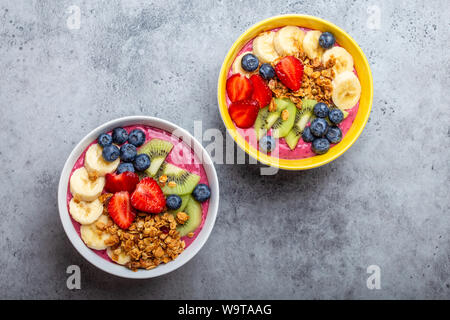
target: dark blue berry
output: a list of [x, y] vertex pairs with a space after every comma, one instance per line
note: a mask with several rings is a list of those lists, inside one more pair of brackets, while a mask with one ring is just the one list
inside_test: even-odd
[[275, 149], [276, 143], [275, 139], [271, 136], [263, 136], [260, 140], [259, 142], [259, 146], [262, 151], [266, 153], [272, 152]]
[[205, 184], [198, 184], [194, 189], [192, 194], [195, 200], [196, 200], [199, 202], [204, 202], [210, 198], [211, 194], [210, 188]]
[[315, 115], [320, 118], [325, 118], [327, 117], [329, 113], [329, 109], [327, 105], [324, 103], [320, 102], [315, 105], [313, 110]]
[[120, 154], [120, 152], [119, 148], [115, 145], [110, 145], [103, 148], [102, 155], [105, 160], [109, 162], [112, 162], [119, 158]]
[[169, 195], [166, 199], [166, 205], [169, 210], [176, 210], [180, 208], [182, 203], [182, 200], [180, 196], [173, 194], [174, 195]]
[[138, 147], [144, 144], [145, 140], [145, 133], [141, 130], [139, 129], [135, 129], [131, 131], [128, 137], [128, 142], [137, 147]]
[[311, 132], [310, 127], [306, 127], [302, 133], [302, 138], [304, 142], [310, 142], [314, 141], [315, 137], [313, 136]]
[[128, 134], [126, 130], [123, 128], [120, 127], [113, 129], [112, 136], [113, 142], [120, 145], [126, 142], [128, 138]]
[[328, 129], [328, 124], [326, 120], [322, 118], [317, 118], [313, 120], [310, 126], [311, 133], [315, 136], [318, 137], [323, 137], [326, 133]]
[[258, 68], [259, 64], [259, 62], [258, 58], [254, 55], [250, 53], [245, 55], [244, 55], [241, 60], [241, 65], [243, 69], [249, 72], [253, 72], [254, 71]]
[[131, 144], [127, 143], [127, 144], [122, 145], [120, 149], [120, 157], [122, 161], [127, 162], [132, 162], [135, 158], [137, 154], [137, 150], [135, 146]]
[[109, 134], [103, 133], [99, 135], [97, 139], [98, 144], [102, 147], [105, 147], [111, 145], [113, 140], [112, 139], [112, 138]]
[[336, 126], [333, 126], [332, 128], [331, 126], [326, 134], [326, 138], [330, 141], [329, 142], [334, 144], [339, 143], [342, 139], [342, 132], [340, 128]]
[[136, 171], [144, 171], [150, 166], [151, 162], [149, 156], [146, 154], [140, 154], [136, 156], [134, 161], [133, 164]]
[[260, 75], [266, 80], [269, 80], [275, 77], [275, 71], [273, 67], [269, 64], [267, 63], [263, 63], [265, 64], [262, 64], [259, 70]]
[[344, 116], [343, 112], [339, 109], [332, 109], [329, 113], [329, 115], [328, 116], [330, 121], [335, 124], [338, 124], [342, 122], [344, 118]]
[[120, 163], [118, 167], [116, 172], [119, 174], [123, 173], [124, 172], [135, 172], [135, 171], [134, 167], [132, 163]]
[[324, 138], [318, 138], [314, 140], [312, 144], [312, 149], [314, 153], [320, 155], [325, 153], [329, 150], [330, 146], [330, 144], [328, 140]]
[[336, 41], [336, 40], [333, 34], [329, 32], [323, 32], [319, 38], [319, 43], [322, 48], [327, 49], [333, 47]]

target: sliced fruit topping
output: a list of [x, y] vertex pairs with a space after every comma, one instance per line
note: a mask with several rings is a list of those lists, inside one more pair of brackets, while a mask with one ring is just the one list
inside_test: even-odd
[[[295, 149], [301, 136], [304, 131], [306, 126], [313, 114], [313, 109], [316, 104], [316, 100], [302, 99], [302, 109], [297, 111], [296, 116], [294, 122], [294, 126], [285, 138], [286, 143], [287, 143], [291, 150]], [[308, 130], [310, 133], [309, 127]], [[310, 142], [313, 140], [309, 141]]]
[[332, 95], [332, 99], [334, 104], [339, 108], [344, 110], [352, 108], [356, 105], [360, 98], [361, 94], [361, 86], [358, 78], [354, 73], [349, 71], [345, 71], [335, 77], [332, 83], [333, 90]]
[[287, 56], [294, 55], [299, 52], [299, 50], [302, 46], [303, 40], [305, 36], [305, 32], [297, 26], [286, 26], [277, 31], [274, 37], [274, 46], [277, 52], [282, 56]]
[[275, 49], [273, 44], [275, 32], [270, 31], [262, 33], [257, 37], [253, 41], [253, 50], [254, 54], [258, 57], [261, 63], [271, 63], [275, 60], [279, 58], [279, 56]]
[[272, 134], [274, 138], [278, 138], [285, 137], [291, 130], [293, 128], [297, 110], [296, 106], [290, 101], [286, 101], [287, 105], [285, 109], [281, 113], [281, 115], [272, 126]]
[[159, 139], [153, 139], [141, 147], [138, 154], [147, 154], [150, 158], [151, 164], [149, 168], [145, 170], [146, 174], [153, 177], [158, 171], [161, 165], [164, 161], [167, 156], [173, 148], [173, 144], [168, 141], [163, 140]]
[[263, 108], [269, 104], [272, 99], [272, 92], [264, 80], [259, 74], [255, 74], [250, 77], [250, 80], [252, 84], [253, 88], [253, 90], [252, 99], [258, 101], [260, 109], [261, 108]]
[[169, 163], [164, 162], [161, 167], [157, 174], [158, 178], [162, 176], [168, 177], [162, 189], [165, 194], [174, 194], [183, 195], [192, 193], [195, 187], [198, 183], [200, 179], [200, 176], [196, 175]]
[[348, 51], [341, 47], [333, 47], [333, 48], [325, 52], [322, 58], [323, 64], [326, 65], [329, 60], [333, 57], [335, 63], [333, 69], [336, 75], [341, 73], [345, 71], [348, 71], [352, 72], [354, 65], [353, 58], [350, 53], [346, 52]]
[[[185, 195], [181, 195], [180, 197], [182, 202], [181, 203], [180, 207], [178, 209], [170, 210], [167, 212], [174, 214], [175, 214], [184, 210], [188, 202], [191, 197], [191, 195], [189, 194]], [[170, 196], [166, 198], [166, 206], [168, 201], [168, 199], [171, 195]]]
[[131, 197], [131, 202], [132, 206], [138, 210], [150, 213], [161, 213], [166, 205], [166, 201], [163, 193], [160, 187], [156, 181], [152, 178], [146, 177], [137, 184], [136, 188]]
[[203, 203], [204, 202], [208, 200], [211, 196], [211, 191], [208, 185], [204, 184], [198, 184], [194, 189], [192, 193], [192, 195], [196, 201]]
[[248, 53], [243, 56], [241, 61], [241, 65], [244, 70], [248, 72], [252, 72], [256, 70], [257, 69], [259, 65], [259, 61], [257, 57], [254, 55], [250, 53]]
[[101, 194], [105, 185], [105, 177], [99, 177], [93, 180], [89, 176], [87, 171], [83, 166], [73, 172], [72, 176], [70, 178], [70, 191], [75, 199], [89, 202], [94, 200], [98, 198]]
[[108, 247], [106, 251], [108, 256], [115, 262], [121, 265], [124, 265], [128, 263], [131, 259], [131, 257], [122, 249], [120, 247], [114, 250], [110, 247]]
[[109, 134], [103, 133], [99, 135], [97, 139], [97, 143], [102, 147], [105, 147], [111, 145], [113, 141], [111, 136]]
[[321, 34], [319, 38], [319, 43], [322, 48], [327, 49], [333, 47], [336, 41], [336, 40], [333, 34], [329, 32], [325, 32]]
[[277, 110], [272, 112], [269, 111], [269, 107], [261, 108], [254, 124], [254, 128], [256, 133], [256, 137], [259, 141], [272, 126], [279, 117], [280, 117], [281, 111]]
[[103, 212], [103, 204], [97, 199], [91, 202], [77, 201], [73, 197], [69, 203], [69, 211], [73, 219], [81, 224], [90, 224], [96, 221], [100, 216]]
[[252, 126], [255, 122], [259, 109], [259, 103], [255, 100], [240, 100], [242, 101], [232, 102], [228, 110], [231, 118], [233, 120], [237, 127], [242, 128], [248, 128]]
[[232, 103], [241, 100], [249, 99], [253, 92], [253, 88], [250, 80], [246, 77], [240, 74], [234, 74], [227, 80], [226, 87], [227, 94]]
[[202, 209], [200, 204], [193, 198], [191, 196], [184, 211], [189, 217], [183, 224], [177, 226], [177, 229], [181, 237], [185, 236], [194, 231], [200, 226], [202, 219]]
[[105, 179], [106, 180], [105, 187], [106, 191], [113, 193], [123, 191], [127, 191], [131, 193], [135, 190], [136, 186], [139, 182], [139, 177], [136, 173], [127, 171], [119, 174], [114, 173], [110, 174], [106, 174]]
[[134, 220], [135, 216], [134, 212], [132, 210], [130, 202], [130, 197], [128, 191], [122, 191], [114, 194], [110, 199], [108, 205], [108, 212], [110, 216], [113, 220], [120, 228], [124, 229], [128, 229]]
[[305, 37], [303, 41], [303, 49], [306, 54], [310, 59], [321, 58], [322, 55], [325, 50], [319, 45], [319, 39], [322, 33], [322, 32], [317, 30], [313, 30], [306, 33]]
[[120, 162], [119, 158], [112, 162], [108, 162], [102, 157], [103, 149], [99, 144], [92, 144], [88, 149], [85, 155], [84, 166], [91, 176], [103, 176], [107, 173], [114, 172], [117, 168]]
[[275, 149], [276, 145], [276, 143], [275, 139], [271, 136], [263, 136], [259, 141], [259, 146], [260, 150], [266, 153], [270, 153], [271, 152]]
[[293, 56], [287, 56], [280, 60], [275, 67], [275, 69], [277, 76], [283, 84], [291, 90], [296, 91], [300, 89], [302, 82], [304, 67], [300, 60], [299, 60]]
[[101, 215], [94, 223], [81, 226], [80, 230], [80, 234], [83, 241], [89, 248], [96, 250], [103, 250], [107, 248], [105, 241], [109, 240], [112, 236], [111, 234], [105, 231], [98, 228], [97, 225], [100, 224], [107, 225], [110, 220], [109, 220], [107, 215]]
[[137, 147], [139, 147], [144, 144], [146, 137], [145, 139], [145, 134], [142, 130], [138, 129], [135, 129], [131, 131], [128, 136], [128, 142], [133, 145]]
[[138, 154], [133, 162], [134, 167], [136, 171], [142, 172], [146, 170], [150, 167], [151, 163], [150, 157], [146, 154]]

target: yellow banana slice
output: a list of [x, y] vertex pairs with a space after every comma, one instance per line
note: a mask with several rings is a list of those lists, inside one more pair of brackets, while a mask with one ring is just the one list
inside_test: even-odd
[[326, 64], [333, 56], [336, 62], [333, 68], [336, 75], [346, 71], [353, 71], [354, 62], [352, 57], [348, 51], [341, 47], [336, 46], [330, 49], [325, 52], [322, 58], [323, 64]]
[[270, 31], [262, 33], [257, 37], [253, 41], [253, 52], [258, 58], [261, 63], [270, 63], [279, 58], [279, 56], [274, 47], [273, 41], [275, 33]]
[[359, 100], [361, 95], [361, 86], [358, 78], [354, 73], [349, 71], [345, 71], [336, 76], [332, 82], [333, 91], [332, 94], [332, 99], [335, 105], [339, 108], [344, 110], [353, 108]]
[[94, 180], [90, 179], [86, 168], [82, 167], [74, 171], [70, 179], [70, 190], [74, 198], [78, 200], [89, 202], [96, 200], [102, 192], [105, 185], [105, 177], [99, 177]]
[[87, 225], [82, 225], [80, 229], [81, 237], [85, 244], [90, 248], [97, 250], [103, 250], [107, 248], [105, 241], [112, 237], [108, 232], [100, 230], [97, 226], [97, 222], [100, 222], [106, 225], [108, 224], [108, 216], [104, 215], [101, 215], [98, 220], [91, 224]]
[[108, 247], [107, 249], [107, 253], [110, 258], [115, 262], [121, 265], [125, 265], [127, 263], [131, 260], [130, 256], [125, 253], [121, 248], [115, 249], [117, 250], [112, 250], [111, 247]]
[[299, 52], [303, 44], [303, 40], [305, 36], [305, 32], [301, 29], [295, 26], [286, 26], [277, 31], [273, 38], [274, 47], [277, 53], [281, 56], [287, 56], [294, 55]]
[[322, 32], [316, 30], [314, 31], [308, 31], [305, 36], [303, 40], [303, 49], [306, 54], [310, 59], [321, 58], [325, 50], [321, 47], [319, 43], [319, 39], [322, 33]]
[[69, 211], [73, 219], [81, 224], [90, 224], [96, 221], [100, 216], [103, 212], [103, 204], [97, 199], [91, 202], [79, 201], [72, 198], [69, 204]]
[[114, 172], [117, 168], [120, 162], [119, 158], [112, 162], [109, 162], [103, 159], [102, 153], [103, 149], [100, 145], [96, 144], [92, 144], [86, 152], [84, 165], [91, 176], [97, 176], [101, 177], [107, 175], [105, 174]]

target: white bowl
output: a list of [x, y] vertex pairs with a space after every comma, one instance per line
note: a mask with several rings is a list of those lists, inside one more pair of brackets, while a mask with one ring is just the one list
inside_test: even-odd
[[[217, 174], [210, 156], [200, 143], [190, 134], [185, 130], [170, 122], [158, 118], [143, 116], [131, 116], [110, 121], [96, 128], [81, 140], [71, 153], [65, 164], [61, 174], [58, 190], [58, 204], [60, 216], [64, 229], [69, 239], [73, 245], [82, 256], [95, 266], [102, 270], [114, 275], [126, 278], [142, 279], [156, 277], [170, 272], [180, 267], [194, 257], [206, 242], [213, 228], [218, 210], [219, 198], [219, 188]], [[162, 264], [151, 270], [139, 270], [134, 272], [122, 266], [106, 260], [98, 255], [92, 250], [86, 246], [76, 231], [72, 223], [70, 215], [67, 208], [67, 193], [70, 173], [77, 160], [84, 150], [97, 138], [100, 133], [110, 131], [117, 127], [129, 126], [130, 125], [146, 125], [164, 130], [175, 135], [189, 145], [199, 159], [203, 159], [203, 164], [211, 191], [211, 195], [208, 212], [203, 227], [195, 240], [174, 260], [166, 264]]]

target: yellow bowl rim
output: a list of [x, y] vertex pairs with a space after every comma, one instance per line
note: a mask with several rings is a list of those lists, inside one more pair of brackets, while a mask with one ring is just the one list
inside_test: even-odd
[[[228, 132], [241, 149], [261, 163], [274, 167], [287, 170], [306, 170], [322, 166], [336, 159], [349, 149], [359, 137], [363, 130], [368, 120], [371, 111], [373, 99], [373, 80], [371, 70], [367, 59], [364, 53], [355, 40], [342, 29], [330, 22], [314, 16], [297, 14], [288, 14], [270, 17], [255, 24], [245, 31], [233, 44], [229, 50], [225, 58], [220, 71], [218, 82], [218, 104], [221, 117]], [[299, 19], [308, 19], [317, 23], [324, 25], [324, 27], [332, 30], [336, 30], [348, 39], [351, 44], [359, 53], [362, 58], [362, 69], [366, 69], [369, 77], [369, 87], [362, 89], [368, 91], [369, 96], [368, 109], [358, 129], [353, 135], [350, 140], [339, 152], [331, 153], [329, 152], [323, 155], [300, 159], [282, 159], [269, 156], [261, 152], [249, 144], [236, 130], [233, 122], [229, 116], [225, 93], [226, 83], [228, 71], [227, 67], [231, 60], [235, 60], [233, 52], [240, 46], [242, 46], [246, 43], [242, 43], [247, 37], [251, 33], [267, 24], [274, 22], [281, 19]], [[310, 159], [314, 158], [317, 160], [310, 164], [301, 164], [306, 159]]]

